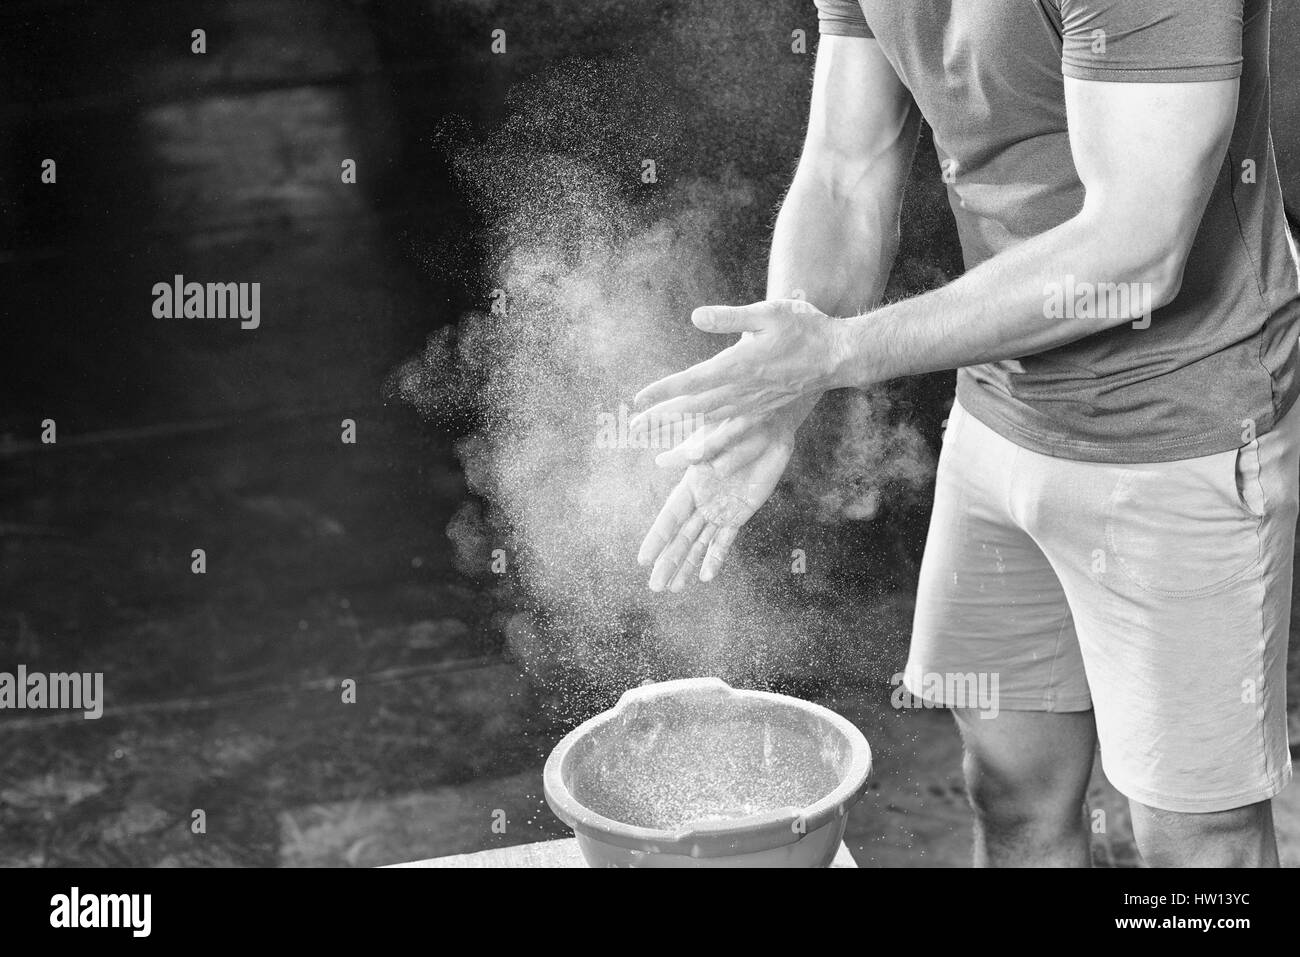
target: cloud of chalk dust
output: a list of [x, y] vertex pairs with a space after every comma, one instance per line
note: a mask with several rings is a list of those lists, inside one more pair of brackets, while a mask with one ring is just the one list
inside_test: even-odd
[[[511, 93], [508, 118], [489, 136], [453, 147], [456, 176], [488, 228], [486, 307], [431, 336], [425, 351], [394, 373], [393, 390], [435, 419], [469, 415], [478, 425], [457, 450], [476, 501], [464, 505], [446, 530], [466, 573], [489, 577], [492, 549], [504, 548], [522, 608], [506, 628], [510, 650], [537, 681], [571, 691], [575, 712], [646, 680], [709, 674], [746, 686], [767, 686], [788, 676], [821, 681], [870, 664], [869, 644], [902, 625], [898, 597], [873, 592], [859, 572], [890, 560], [890, 547], [870, 534], [883, 502], [924, 486], [932, 471], [929, 448], [917, 432], [891, 420], [884, 395], [850, 394], [822, 404], [780, 489], [742, 533], [719, 580], [675, 595], [647, 590], [648, 570], [636, 565], [637, 548], [679, 475], [654, 466], [655, 448], [615, 447], [600, 439], [601, 414], [616, 417], [643, 385], [710, 355], [732, 340], [703, 334], [689, 324], [690, 311], [699, 304], [750, 301], [761, 296], [772, 191], [734, 166], [704, 164], [708, 175], [678, 175], [672, 162], [705, 136], [689, 102], [677, 109], [643, 58], [622, 57], [601, 62], [568, 61]], [[642, 182], [643, 158], [658, 158], [659, 182]]]

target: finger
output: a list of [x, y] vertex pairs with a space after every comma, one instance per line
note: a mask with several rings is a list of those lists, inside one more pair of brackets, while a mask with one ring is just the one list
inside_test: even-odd
[[629, 422], [629, 432], [634, 435], [685, 422], [703, 424], [714, 410], [734, 407], [734, 388], [728, 384], [710, 390], [682, 395], [661, 401], [633, 417]]
[[696, 511], [686, 522], [660, 554], [654, 565], [649, 584], [652, 591], [661, 591], [670, 582], [681, 562], [706, 524], [706, 520], [702, 513]]
[[686, 394], [701, 392], [717, 386], [721, 377], [723, 363], [718, 361], [719, 356], [725, 354], [726, 349], [713, 357], [674, 374], [665, 377], [643, 388], [634, 398], [634, 405], [643, 408], [654, 403]]
[[657, 467], [668, 469], [684, 467], [693, 464], [690, 457], [692, 449], [699, 445], [708, 433], [715, 430], [721, 426], [699, 426], [701, 427], [682, 430], [687, 433], [679, 442], [666, 450], [657, 454], [654, 461]]
[[658, 455], [655, 460], [656, 465], [665, 468], [681, 467], [700, 463], [713, 458], [726, 448], [740, 440], [756, 423], [752, 417], [742, 415], [725, 421], [713, 426], [697, 427], [692, 429], [686, 439], [676, 446]]
[[710, 544], [702, 564], [699, 577], [701, 582], [709, 582], [715, 578], [725, 561], [738, 532], [738, 528], [734, 526], [726, 526], [719, 529]]
[[669, 586], [670, 591], [675, 593], [680, 592], [686, 587], [696, 570], [700, 568], [708, 546], [720, 527], [712, 523], [707, 523], [689, 549], [673, 579]]
[[757, 331], [766, 328], [770, 325], [774, 308], [770, 302], [760, 302], [738, 307], [728, 306], [706, 306], [695, 309], [692, 314], [692, 322], [703, 331], [721, 334]]
[[638, 552], [638, 564], [644, 566], [649, 564], [657, 558], [663, 549], [674, 537], [680, 528], [689, 518], [694, 510], [692, 495], [685, 483], [679, 483], [667, 499], [642, 543]]

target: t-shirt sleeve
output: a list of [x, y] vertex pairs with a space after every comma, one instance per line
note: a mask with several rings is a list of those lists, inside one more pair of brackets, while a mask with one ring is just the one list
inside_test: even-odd
[[867, 38], [874, 37], [857, 0], [815, 0], [818, 13], [819, 35], [836, 35]]
[[1185, 82], [1237, 78], [1242, 72], [1243, 0], [1059, 0], [1062, 22], [1062, 74], [1073, 78], [1106, 81]]

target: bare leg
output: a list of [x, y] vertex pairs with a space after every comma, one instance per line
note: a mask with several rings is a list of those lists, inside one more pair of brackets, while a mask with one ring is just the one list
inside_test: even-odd
[[1084, 803], [1095, 750], [1095, 730], [1092, 711], [1068, 713], [1003, 711], [991, 719], [981, 718], [978, 711], [958, 709], [954, 711], [965, 749], [964, 768], [968, 793], [976, 816], [974, 864], [978, 867], [1019, 866], [1090, 866], [1089, 833], [1085, 822]]
[[1129, 800], [1135, 838], [1144, 860], [1150, 867], [1279, 867], [1270, 800], [1225, 811], [1206, 813], [1183, 813], [1160, 810]]

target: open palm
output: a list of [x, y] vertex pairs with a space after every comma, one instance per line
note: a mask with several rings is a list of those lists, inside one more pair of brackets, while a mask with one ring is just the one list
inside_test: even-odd
[[712, 581], [723, 564], [739, 530], [772, 494], [792, 455], [795, 431], [791, 422], [781, 416], [748, 430], [742, 439], [708, 462], [691, 465], [667, 500], [641, 546], [637, 561], [653, 567], [649, 584], [652, 590], [682, 591], [698, 568], [700, 582]]

